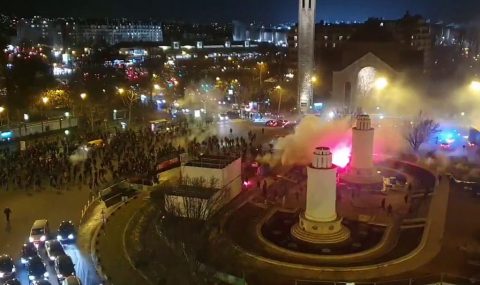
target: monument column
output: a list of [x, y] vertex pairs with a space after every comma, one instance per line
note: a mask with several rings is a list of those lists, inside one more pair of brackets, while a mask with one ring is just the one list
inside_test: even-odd
[[328, 147], [317, 147], [314, 152], [314, 156], [312, 162], [307, 168], [308, 179], [307, 183], [306, 210], [299, 217], [299, 222], [292, 227], [291, 232], [294, 237], [305, 242], [320, 244], [330, 244], [343, 242], [349, 238], [350, 234], [349, 230], [342, 225], [342, 218], [337, 216], [336, 209], [336, 181], [337, 167], [332, 162], [332, 153]]
[[352, 129], [352, 145], [351, 160], [346, 173], [342, 175], [341, 180], [349, 184], [357, 185], [358, 187], [373, 190], [382, 190], [383, 177], [377, 173], [373, 160], [374, 136], [374, 129], [371, 125], [371, 120], [368, 114], [363, 114], [356, 117], [356, 125]]
[[313, 98], [312, 79], [314, 67], [314, 48], [315, 26], [315, 20], [316, 0], [299, 0], [298, 40], [298, 110], [302, 113], [307, 113], [313, 104]]

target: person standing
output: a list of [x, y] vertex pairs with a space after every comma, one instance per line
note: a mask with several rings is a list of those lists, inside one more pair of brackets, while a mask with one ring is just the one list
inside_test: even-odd
[[7, 223], [11, 222], [10, 221], [10, 217], [11, 213], [12, 212], [10, 208], [8, 208], [8, 207], [4, 209], [4, 212]]

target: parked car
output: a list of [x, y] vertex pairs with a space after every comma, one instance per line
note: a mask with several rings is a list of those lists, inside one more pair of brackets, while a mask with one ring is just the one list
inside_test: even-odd
[[74, 224], [70, 221], [62, 221], [58, 229], [57, 234], [57, 240], [63, 242], [74, 241], [76, 238], [76, 230]]
[[38, 255], [31, 258], [28, 264], [28, 278], [30, 283], [36, 284], [41, 280], [48, 280], [49, 274], [44, 263], [43, 262], [40, 256], [39, 257]]
[[57, 275], [58, 280], [61, 281], [70, 276], [75, 275], [75, 272], [74, 265], [69, 255], [61, 255], [56, 258], [55, 263], [55, 268]]
[[31, 242], [23, 244], [22, 248], [21, 257], [21, 263], [24, 265], [28, 264], [28, 261], [33, 257], [38, 255], [38, 251], [36, 246], [32, 243]]
[[65, 255], [65, 252], [63, 247], [61, 243], [57, 240], [50, 240], [45, 242], [45, 247], [48, 259], [52, 262], [54, 262], [57, 257], [61, 255]]
[[13, 260], [9, 255], [3, 254], [4, 255], [0, 255], [0, 280], [5, 281], [11, 279], [15, 277], [15, 266]]

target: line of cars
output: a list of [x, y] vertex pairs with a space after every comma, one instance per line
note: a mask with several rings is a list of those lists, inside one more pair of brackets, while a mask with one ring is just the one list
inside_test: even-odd
[[[38, 285], [46, 285], [50, 284], [49, 279], [48, 264], [53, 264], [58, 282], [64, 285], [81, 285], [80, 279], [76, 276], [74, 264], [70, 256], [66, 255], [63, 244], [75, 242], [76, 236], [76, 232], [74, 224], [70, 221], [63, 221], [58, 228], [56, 239], [49, 239], [51, 235], [48, 222], [45, 218], [34, 222], [29, 235], [29, 242], [24, 244], [22, 247], [20, 262], [27, 271], [29, 284]], [[16, 268], [13, 259], [7, 255], [0, 255], [0, 281], [4, 285], [17, 285], [21, 284], [16, 275]], [[45, 262], [41, 255], [46, 256], [47, 262]]]

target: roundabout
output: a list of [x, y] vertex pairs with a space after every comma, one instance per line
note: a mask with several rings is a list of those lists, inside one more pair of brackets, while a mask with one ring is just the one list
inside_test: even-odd
[[[435, 243], [443, 234], [444, 215], [433, 214], [434, 210], [447, 205], [449, 186], [447, 181], [435, 186], [435, 175], [430, 172], [428, 177], [418, 176], [418, 172], [424, 174], [424, 168], [399, 161], [384, 162], [384, 164], [403, 166], [408, 175], [414, 178], [411, 196], [406, 207], [403, 193], [392, 193], [380, 194], [368, 192], [353, 194], [356, 190], [343, 189], [337, 204], [338, 211], [344, 218], [341, 224], [351, 232], [349, 238], [338, 243], [313, 243], [300, 240], [291, 233], [301, 217], [302, 210], [298, 207], [285, 208], [280, 206], [272, 207], [265, 206], [259, 193], [255, 193], [252, 198], [239, 205], [223, 218], [221, 234], [215, 237], [211, 247], [217, 249], [215, 256], [210, 256], [213, 261], [235, 256], [233, 271], [249, 272], [253, 278], [260, 278], [256, 272], [273, 272], [288, 279], [301, 279], [351, 281], [370, 280], [392, 276], [407, 272], [431, 260], [439, 249], [439, 245]], [[377, 199], [379, 195], [395, 206], [391, 214], [379, 205], [374, 210], [369, 200]], [[214, 263], [220, 268], [227, 271], [233, 269]], [[425, 189], [434, 190], [425, 196]], [[297, 191], [294, 186], [288, 191]], [[415, 209], [408, 211], [409, 205]]]

